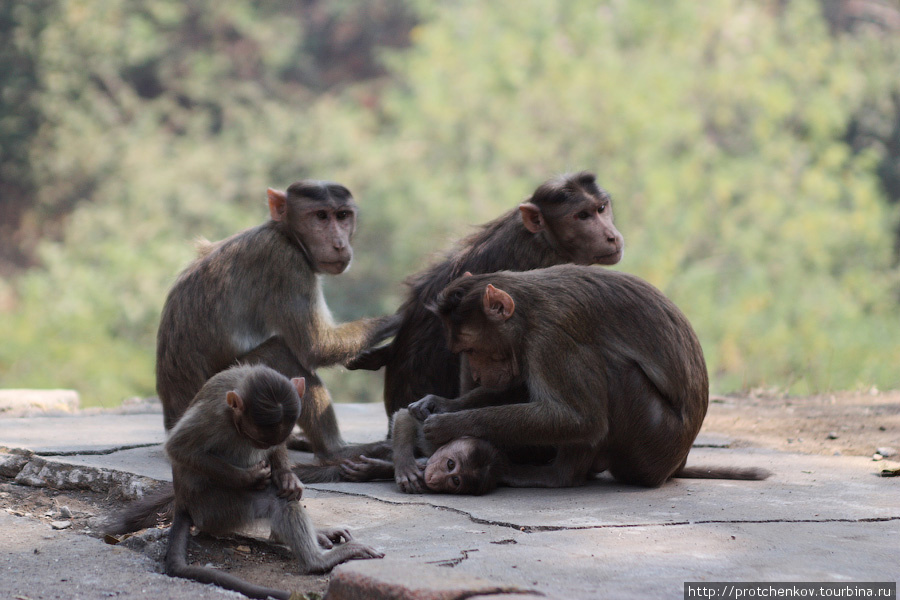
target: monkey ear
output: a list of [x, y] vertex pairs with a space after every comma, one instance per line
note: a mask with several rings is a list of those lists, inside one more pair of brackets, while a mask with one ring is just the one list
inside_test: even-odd
[[469, 277], [473, 275], [471, 271], [466, 271], [465, 273], [464, 271], [463, 277]]
[[305, 393], [306, 389], [306, 382], [304, 377], [300, 377], [291, 379], [291, 382], [297, 392], [299, 397], [302, 399]]
[[287, 210], [287, 198], [285, 192], [280, 191], [272, 188], [268, 188], [267, 191], [268, 202], [271, 219], [275, 221], [282, 221], [285, 219]]
[[493, 321], [505, 321], [511, 317], [515, 308], [515, 304], [511, 296], [505, 292], [488, 283], [483, 299], [483, 306], [486, 316]]
[[523, 224], [527, 230], [533, 233], [537, 233], [544, 229], [544, 221], [542, 213], [539, 207], [532, 203], [525, 202], [519, 205], [519, 209], [522, 217]]
[[237, 416], [239, 416], [242, 414], [244, 407], [244, 403], [241, 397], [236, 391], [233, 390], [226, 393], [226, 400], [229, 405]]

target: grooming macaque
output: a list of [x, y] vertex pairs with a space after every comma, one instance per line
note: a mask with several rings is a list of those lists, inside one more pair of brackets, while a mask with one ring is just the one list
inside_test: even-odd
[[483, 226], [480, 231], [465, 239], [441, 262], [410, 278], [408, 296], [398, 313], [403, 319], [394, 341], [386, 346], [365, 352], [357, 359], [347, 364], [348, 368], [377, 369], [385, 365], [384, 403], [388, 417], [429, 393], [450, 397], [459, 395], [460, 359], [449, 351], [443, 338], [440, 321], [427, 307], [450, 282], [466, 272], [487, 273], [502, 270], [523, 271], [565, 263], [613, 265], [623, 257], [624, 239], [614, 225], [610, 196], [597, 186], [594, 174], [583, 172], [553, 178], [538, 187], [529, 200], [497, 219]]
[[308, 436], [320, 438], [312, 444], [320, 455], [327, 456], [344, 447], [327, 389], [314, 375], [317, 368], [349, 361], [361, 352], [391, 336], [399, 324], [399, 316], [366, 319], [335, 326], [325, 302], [318, 278], [319, 274], [339, 274], [349, 266], [352, 256], [350, 241], [356, 226], [356, 204], [347, 188], [331, 182], [303, 181], [292, 184], [285, 192], [268, 189], [270, 221], [219, 242], [203, 245], [196, 260], [181, 274], [169, 294], [161, 316], [157, 342], [157, 391], [163, 406], [165, 429], [172, 430], [204, 383], [215, 374], [239, 362], [272, 364], [285, 376], [307, 376], [310, 389], [298, 422]]
[[423, 421], [424, 437], [435, 449], [463, 437], [482, 439], [502, 449], [538, 444], [553, 446], [557, 453], [551, 464], [533, 465], [508, 462], [500, 466], [502, 484], [521, 487], [562, 487], [580, 484], [591, 474], [608, 470], [618, 481], [656, 487], [671, 477], [759, 479], [768, 475], [763, 469], [685, 468], [686, 457], [705, 417], [708, 404], [708, 377], [700, 343], [682, 312], [653, 286], [634, 276], [598, 269], [565, 265], [521, 273], [504, 272], [458, 278], [440, 295], [434, 308], [444, 324], [451, 350], [464, 356], [463, 394], [455, 399], [429, 395], [409, 406], [410, 414]]
[[[290, 598], [287, 592], [255, 586], [215, 569], [188, 565], [186, 557], [190, 526], [216, 536], [231, 533], [260, 519], [269, 520], [273, 537], [291, 548], [297, 559], [301, 573], [327, 572], [337, 564], [353, 559], [380, 558], [382, 553], [355, 541], [344, 528], [316, 531], [299, 501], [303, 490], [302, 484], [290, 469], [285, 442], [298, 418], [305, 386], [303, 378], [290, 380], [268, 367], [258, 365], [232, 367], [212, 377], [202, 388], [170, 433], [165, 448], [173, 468], [173, 487], [156, 496], [134, 504], [109, 523], [107, 531], [120, 534], [145, 527], [152, 523], [161, 507], [172, 506], [174, 515], [165, 562], [167, 574], [215, 584], [257, 598]], [[341, 540], [345, 542], [326, 553], [319, 546], [331, 547]]]

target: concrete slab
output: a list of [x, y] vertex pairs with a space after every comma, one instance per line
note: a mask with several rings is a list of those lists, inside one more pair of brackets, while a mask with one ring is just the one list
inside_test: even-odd
[[60, 531], [55, 532], [47, 525], [24, 518], [14, 517], [0, 510], [0, 591], [0, 597], [13, 599], [54, 598], [73, 600], [93, 600], [106, 597], [124, 597], [137, 600], [156, 600], [163, 598], [174, 600], [234, 600], [244, 597], [239, 594], [183, 580], [170, 578], [157, 572], [156, 562], [141, 554], [104, 544], [101, 540]]
[[[675, 480], [657, 489], [632, 488], [602, 478], [576, 489], [500, 489], [484, 497], [401, 494], [390, 482], [307, 485], [303, 500], [316, 524], [350, 527], [356, 538], [387, 553], [384, 561], [369, 561], [362, 567], [368, 577], [394, 586], [400, 573], [416, 578], [416, 566], [444, 569], [461, 577], [468, 596], [482, 590], [481, 581], [558, 598], [681, 598], [684, 581], [897, 581], [900, 577], [900, 480], [875, 476], [881, 464], [862, 457], [791, 454], [756, 448], [736, 447], [728, 437], [709, 435], [699, 441], [688, 464], [766, 467], [775, 473], [768, 481]], [[170, 472], [161, 451], [162, 431], [160, 414], [0, 420], [0, 446], [21, 447], [52, 454], [65, 447], [67, 455], [35, 457], [27, 479], [39, 486], [40, 474], [58, 470], [115, 471], [158, 480], [169, 480]], [[381, 405], [338, 405], [338, 416], [346, 438], [357, 442], [379, 439], [387, 429]], [[137, 441], [151, 446], [118, 450]], [[17, 456], [9, 468], [17, 468], [25, 459]]]

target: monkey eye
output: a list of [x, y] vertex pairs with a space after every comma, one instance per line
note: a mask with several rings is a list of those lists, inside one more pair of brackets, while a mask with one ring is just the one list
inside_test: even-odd
[[454, 486], [459, 487], [461, 482], [460, 483], [460, 478], [457, 476], [453, 476], [452, 479]]
[[321, 210], [316, 212], [316, 217], [320, 220], [325, 220], [329, 217], [327, 211]]
[[603, 203], [598, 209], [598, 213], [603, 213], [607, 207], [607, 204], [609, 203]]
[[337, 219], [340, 220], [345, 220], [353, 214], [349, 211], [343, 210], [345, 211], [339, 211], [336, 215]]
[[452, 459], [448, 459], [447, 462], [447, 467], [448, 471], [452, 471], [454, 469], [455, 465], [455, 461]]
[[582, 211], [578, 213], [577, 212], [576, 218], [580, 220], [587, 220], [590, 216], [590, 214], [586, 211]]

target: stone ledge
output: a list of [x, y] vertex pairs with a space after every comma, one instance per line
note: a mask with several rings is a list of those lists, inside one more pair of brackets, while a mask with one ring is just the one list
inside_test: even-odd
[[14, 449], [0, 448], [0, 476], [10, 478], [17, 484], [33, 487], [66, 490], [84, 490], [109, 494], [125, 500], [133, 500], [143, 497], [144, 492], [157, 484], [156, 480], [119, 471], [59, 463], [47, 460], [28, 451]]
[[499, 600], [507, 598], [547, 598], [543, 593], [463, 574], [446, 567], [424, 565], [411, 561], [386, 559], [370, 561], [355, 561], [338, 566], [333, 572], [324, 600], [462, 600], [486, 595]]
[[47, 390], [31, 389], [0, 389], [0, 416], [6, 417], [25, 416], [37, 414], [56, 413], [63, 413], [68, 414], [77, 411], [80, 405], [80, 397], [77, 391], [65, 389], [51, 389]]

